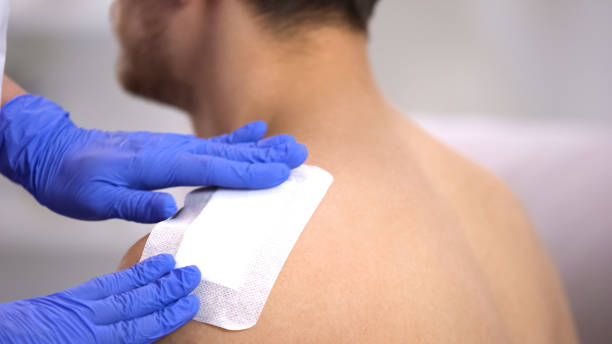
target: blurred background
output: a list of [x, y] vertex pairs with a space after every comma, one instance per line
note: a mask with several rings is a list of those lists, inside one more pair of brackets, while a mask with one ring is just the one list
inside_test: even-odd
[[[612, 0], [502, 0], [496, 1], [474, 0], [382, 0], [372, 27], [371, 51], [375, 72], [387, 96], [403, 111], [442, 140], [491, 169], [507, 181], [521, 199], [559, 269], [584, 343], [612, 343], [612, 184], [607, 180], [612, 174]], [[191, 132], [187, 116], [170, 109], [124, 95], [114, 78], [114, 61], [118, 51], [107, 20], [110, 0], [13, 0], [8, 46], [7, 73], [30, 91], [52, 98], [71, 111], [73, 119], [81, 126], [107, 129]], [[88, 223], [62, 218], [39, 206], [26, 192], [4, 179], [0, 183], [0, 302], [43, 295], [70, 287], [97, 275], [113, 271], [130, 245], [150, 230], [151, 226], [120, 222]], [[172, 191], [179, 201], [186, 192], [185, 188]]]

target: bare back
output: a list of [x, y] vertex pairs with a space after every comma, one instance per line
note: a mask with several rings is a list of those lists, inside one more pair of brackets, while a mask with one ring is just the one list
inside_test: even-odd
[[[162, 341], [169, 343], [482, 343], [572, 343], [576, 341], [570, 314], [558, 279], [514, 196], [495, 177], [443, 146], [406, 120], [399, 118], [380, 127], [348, 134], [337, 126], [329, 125], [314, 133], [304, 134], [299, 140], [307, 143], [311, 152], [310, 164], [321, 166], [335, 175], [335, 183], [300, 238], [281, 273], [258, 323], [254, 328], [239, 332], [230, 332], [194, 321]], [[138, 262], [144, 243], [142, 239], [128, 252], [122, 264], [123, 268]]]

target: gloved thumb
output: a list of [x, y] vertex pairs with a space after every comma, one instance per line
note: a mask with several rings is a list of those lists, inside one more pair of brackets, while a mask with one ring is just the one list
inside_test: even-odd
[[177, 211], [176, 203], [172, 195], [165, 193], [135, 190], [121, 188], [115, 191], [111, 197], [113, 198], [112, 204], [112, 217], [140, 223], [157, 223], [165, 220], [174, 215]]

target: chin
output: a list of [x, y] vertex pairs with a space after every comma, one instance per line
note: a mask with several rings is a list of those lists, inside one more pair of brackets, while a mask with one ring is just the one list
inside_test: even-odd
[[151, 91], [155, 88], [150, 85], [146, 86], [150, 83], [142, 77], [143, 73], [138, 73], [133, 67], [134, 63], [129, 63], [127, 59], [122, 55], [116, 62], [116, 76], [118, 81], [124, 90], [131, 94], [141, 97], [156, 100], [155, 95], [156, 92]]
[[116, 74], [118, 81], [124, 90], [133, 95], [167, 105], [174, 106], [186, 111], [190, 110], [193, 102], [191, 95], [193, 91], [190, 87], [174, 79], [164, 68], [149, 66], [134, 63], [124, 57], [120, 57], [117, 61], [116, 66]]

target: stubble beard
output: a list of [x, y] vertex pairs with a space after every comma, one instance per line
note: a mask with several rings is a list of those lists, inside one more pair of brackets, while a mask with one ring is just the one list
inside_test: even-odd
[[146, 33], [137, 39], [123, 41], [121, 45], [121, 53], [116, 64], [117, 76], [120, 83], [126, 91], [134, 95], [158, 102], [178, 107], [187, 111], [192, 107], [193, 103], [192, 95], [193, 89], [174, 75], [172, 68], [172, 54], [169, 50], [166, 38], [167, 25], [160, 20], [144, 23], [148, 25]]

